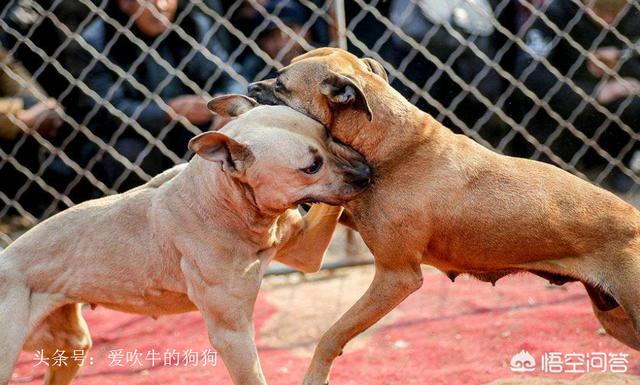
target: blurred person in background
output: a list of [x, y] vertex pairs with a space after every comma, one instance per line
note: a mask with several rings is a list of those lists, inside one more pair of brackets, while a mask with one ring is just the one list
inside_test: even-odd
[[[491, 59], [495, 57], [498, 46], [495, 29], [492, 22], [495, 17], [492, 3], [487, 0], [460, 1], [438, 0], [392, 0], [390, 8], [390, 20], [415, 42], [396, 34], [392, 35], [394, 64], [408, 79], [461, 119], [469, 127], [474, 127], [481, 117], [487, 113], [487, 108], [474, 96], [468, 93], [453, 107], [452, 103], [464, 92], [463, 88], [448, 74], [439, 68], [436, 62], [419, 51], [423, 47], [453, 71], [466, 84], [470, 84], [491, 102], [495, 104], [503, 89], [502, 80], [494, 70], [487, 67], [476, 52], [481, 52]], [[395, 80], [394, 86], [421, 109], [438, 116], [438, 110], [401, 81]], [[454, 122], [444, 118], [444, 123], [460, 132], [460, 127]], [[473, 49], [462, 44], [459, 39], [469, 42]]]
[[[0, 14], [8, 29], [2, 33], [0, 40], [5, 48], [9, 50], [16, 47], [12, 54], [30, 73], [34, 75], [36, 80], [48, 95], [58, 100], [62, 103], [76, 104], [75, 95], [67, 91], [72, 86], [67, 78], [63, 75], [52, 61], [44, 60], [49, 57], [53, 57], [63, 68], [73, 73], [79, 69], [76, 57], [81, 48], [65, 29], [81, 32], [81, 27], [84, 21], [93, 17], [88, 7], [77, 0], [10, 0], [0, 6]], [[44, 52], [44, 57], [34, 50], [23, 39], [27, 39]], [[90, 2], [101, 0], [86, 0]]]
[[[19, 164], [28, 169], [33, 173], [37, 173], [43, 156], [43, 149], [35, 139], [29, 135], [36, 132], [48, 140], [55, 137], [63, 122], [59, 114], [60, 108], [55, 99], [49, 98], [43, 101], [39, 99], [44, 93], [23, 66], [14, 60], [4, 48], [0, 47], [0, 115], [0, 149], [6, 154], [10, 154]], [[28, 180], [27, 176], [6, 160], [0, 162], [0, 191], [9, 199], [15, 199], [18, 191]], [[49, 201], [43, 198], [44, 192], [35, 184], [24, 192], [18, 202], [22, 207], [37, 217], [42, 214], [42, 210], [48, 206]]]
[[[390, 18], [390, 9], [393, 1], [383, 0], [366, 1], [366, 5], [373, 7], [380, 16], [364, 9], [361, 2], [353, 1], [344, 1], [346, 28], [356, 37], [357, 43], [351, 38], [347, 38], [348, 50], [360, 57], [369, 57], [373, 55], [367, 50], [372, 50], [379, 54], [384, 60], [393, 63], [395, 58], [400, 55], [394, 51], [392, 39], [389, 39], [388, 30], [384, 22], [384, 18]], [[362, 48], [363, 44], [367, 49]]]
[[0, 139], [4, 141], [13, 141], [24, 132], [37, 131], [40, 135], [50, 138], [55, 136], [58, 129], [62, 124], [62, 120], [57, 111], [59, 106], [56, 100], [48, 97], [45, 101], [39, 101], [37, 94], [44, 95], [44, 91], [33, 80], [22, 64], [15, 61], [4, 48], [0, 47], [0, 62], [2, 66], [0, 70]]
[[[614, 158], [621, 158], [625, 165], [636, 172], [640, 172], [640, 148], [637, 144], [623, 155], [621, 151], [630, 143], [631, 136], [592, 105], [584, 103], [583, 98], [572, 85], [562, 77], [566, 76], [579, 88], [629, 126], [636, 133], [640, 132], [640, 57], [637, 51], [637, 45], [640, 38], [640, 12], [637, 0], [629, 3], [625, 0], [555, 0], [549, 4], [545, 14], [549, 21], [567, 34], [568, 38], [558, 36], [548, 23], [539, 17], [525, 35], [525, 41], [530, 52], [521, 51], [518, 56], [517, 72], [526, 86], [540, 98], [547, 100], [552, 109], [564, 119], [570, 119], [576, 128], [591, 139], [603, 124], [604, 129], [597, 139], [597, 143]], [[569, 162], [585, 144], [565, 129], [563, 134], [553, 142], [551, 150]], [[543, 144], [559, 126], [546, 112], [540, 110], [530, 124], [530, 130]], [[634, 186], [633, 180], [615, 167], [605, 181], [614, 191], [625, 192]], [[609, 162], [591, 148], [583, 158], [580, 167], [597, 174]], [[529, 98], [523, 98], [522, 109], [526, 111], [535, 106]], [[557, 77], [541, 60], [546, 60], [563, 76]], [[570, 43], [570, 38], [589, 53], [584, 55]], [[620, 76], [615, 77], [607, 74], [603, 67], [608, 67]], [[530, 155], [526, 152], [519, 155]]]
[[[202, 95], [195, 95], [193, 89], [161, 66], [151, 53], [152, 49], [173, 68], [181, 70], [192, 81], [210, 94], [241, 93], [243, 88], [170, 27], [173, 22], [223, 62], [227, 62], [228, 54], [215, 35], [208, 34], [213, 27], [212, 20], [196, 10], [188, 2], [179, 0], [108, 0], [107, 13], [121, 25], [126, 26], [132, 17], [131, 33], [150, 48], [141, 48], [122, 32], [100, 18], [95, 20], [83, 34], [83, 38], [109, 61], [128, 74], [171, 107], [171, 112], [167, 113], [129, 80], [121, 78], [116, 72], [84, 50], [78, 59], [84, 69], [78, 76], [83, 79], [91, 89], [154, 136], [160, 138], [171, 150], [183, 158], [186, 154], [188, 140], [194, 135], [176, 121], [182, 116], [192, 124], [205, 129], [211, 125], [213, 116], [206, 106], [207, 100]], [[130, 161], [136, 163], [148, 174], [153, 175], [174, 164], [155, 148], [145, 152], [149, 142], [116, 115], [110, 112], [103, 103], [98, 103], [86, 93], [80, 100], [82, 114], [77, 119], [85, 119], [88, 127]], [[98, 154], [104, 157], [100, 163], [108, 186], [124, 191], [142, 182], [133, 174], [120, 181], [126, 167], [108, 154]], [[94, 157], [93, 151], [89, 151], [90, 156]]]
[[[13, 58], [24, 66], [41, 89], [69, 114], [73, 114], [78, 105], [78, 94], [73, 81], [73, 74], [80, 70], [77, 59], [80, 46], [69, 31], [81, 33], [83, 29], [94, 16], [87, 5], [101, 0], [10, 0], [0, 3], [0, 16], [2, 23], [0, 38], [1, 45], [11, 52]], [[59, 156], [46, 152], [41, 146], [38, 151], [41, 160], [47, 159], [44, 170], [39, 174], [46, 183], [61, 192], [65, 192], [75, 203], [95, 196], [94, 188], [86, 179], [82, 178], [67, 190], [77, 175]], [[53, 147], [60, 148], [66, 156], [82, 166], [82, 149], [87, 140], [86, 136], [79, 134], [70, 124], [64, 123], [46, 137]], [[47, 195], [50, 203], [51, 196]]]
[[[279, 27], [273, 22], [267, 22], [266, 28], [256, 37], [256, 43], [271, 58], [279, 60], [284, 65], [289, 64], [292, 58], [304, 52], [299, 43], [294, 40], [292, 36]], [[297, 35], [304, 39], [308, 38], [309, 33], [302, 33], [302, 27], [307, 18], [304, 7], [294, 1], [288, 0], [281, 1], [277, 0], [266, 1], [263, 5], [268, 13], [276, 15], [279, 19]], [[245, 76], [251, 80], [255, 80], [256, 76], [265, 69], [265, 62], [252, 51], [243, 60], [243, 65], [245, 69]], [[254, 27], [258, 26], [265, 21], [263, 16], [249, 4], [245, 3], [245, 8], [242, 12], [245, 19], [241, 22]], [[274, 67], [269, 72], [260, 77], [264, 78], [273, 77], [276, 71]]]
[[[310, 9], [295, 0], [259, 0], [259, 6], [265, 9], [259, 11], [255, 5], [246, 1], [232, 14], [232, 23], [247, 36], [254, 37], [257, 44], [269, 57], [278, 61], [285, 66], [289, 64], [291, 59], [305, 52], [298, 41], [294, 36], [315, 46], [329, 45], [329, 38], [326, 23], [318, 17], [313, 21]], [[245, 49], [240, 58], [244, 71], [243, 75], [250, 81], [259, 80], [275, 76], [277, 68], [271, 66], [251, 49]], [[292, 32], [286, 31], [274, 22], [265, 20], [262, 12], [266, 12], [280, 20]], [[244, 45], [239, 40], [238, 45]]]
[[[212, 24], [216, 24], [222, 19], [226, 19], [227, 8], [225, 4], [228, 0], [202, 0], [202, 2], [194, 2], [194, 7], [202, 11], [206, 16], [210, 18]], [[215, 34], [217, 39], [227, 52], [231, 53], [234, 48], [232, 35], [227, 28], [219, 24], [218, 25]]]

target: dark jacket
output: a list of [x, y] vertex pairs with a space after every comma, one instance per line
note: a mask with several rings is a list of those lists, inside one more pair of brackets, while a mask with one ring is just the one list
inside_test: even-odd
[[[8, 30], [0, 27], [0, 43], [8, 50], [12, 50], [12, 56], [21, 63], [32, 74], [37, 77], [36, 81], [40, 84], [47, 94], [59, 100], [64, 107], [73, 107], [77, 103], [71, 83], [58, 70], [55, 65], [44, 59], [52, 56], [62, 67], [73, 73], [78, 69], [76, 58], [80, 48], [54, 20], [72, 31], [76, 30], [82, 20], [91, 17], [89, 9], [84, 5], [76, 1], [39, 0], [31, 1], [8, 0], [0, 3], [0, 15]], [[23, 38], [28, 38], [29, 42], [43, 52], [44, 58], [34, 50], [26, 42], [22, 42]]]
[[[595, 52], [598, 48], [612, 46], [631, 52], [626, 43], [610, 31], [606, 30], [571, 0], [553, 0], [543, 14], [563, 33], [559, 35], [542, 18], [538, 18], [525, 35], [525, 41], [532, 54], [522, 51], [518, 53], [516, 63], [516, 76], [522, 80], [526, 88], [532, 91], [540, 99], [544, 101], [559, 118], [545, 108], [538, 108], [536, 99], [520, 93], [517, 106], [520, 110], [517, 119], [522, 119], [528, 130], [537, 140], [550, 146], [552, 152], [569, 162], [578, 164], [579, 169], [598, 169], [610, 163], [599, 151], [590, 150], [594, 145], [583, 139], [574, 131], [560, 124], [564, 121], [569, 122], [582, 134], [596, 142], [597, 146], [612, 156], [628, 162], [637, 147], [637, 143], [630, 143], [631, 138], [627, 130], [614, 122], [607, 115], [585, 100], [573, 87], [577, 86], [585, 94], [595, 96], [594, 91], [599, 82], [607, 80], [594, 77], [588, 70], [586, 52]], [[604, 106], [634, 131], [640, 131], [640, 121], [636, 118], [640, 112], [640, 97], [634, 96], [616, 100]], [[630, 11], [622, 17], [615, 28], [634, 45], [640, 35], [640, 11], [632, 6]], [[623, 77], [638, 77], [640, 68], [638, 54], [624, 58], [618, 74]], [[520, 155], [531, 154], [533, 150], [526, 143], [514, 152]], [[545, 59], [557, 70], [558, 77], [541, 62]], [[579, 51], [574, 44], [584, 48]], [[563, 78], [571, 79], [572, 85]], [[541, 160], [549, 160], [542, 156]]]
[[[526, 86], [542, 98], [553, 88], [557, 88], [548, 103], [565, 118], [569, 117], [584, 99], [567, 83], [560, 80], [539, 61], [545, 58], [563, 75], [568, 77], [587, 94], [591, 94], [600, 80], [592, 75], [587, 68], [587, 58], [565, 38], [558, 36], [546, 22], [539, 17], [527, 33], [525, 39], [527, 46], [535, 53], [535, 57], [523, 51], [518, 55], [516, 72], [520, 75], [529, 73], [524, 80]], [[610, 46], [628, 50], [628, 45], [610, 31], [604, 31], [602, 26], [581, 10], [579, 6], [570, 0], [553, 0], [544, 14], [548, 19], [586, 51], [593, 52], [598, 48]], [[634, 44], [640, 37], [640, 11], [635, 7], [631, 7], [615, 28], [624, 36]], [[635, 53], [625, 59], [619, 72], [620, 76], [640, 78], [640, 57]]]
[[[178, 76], [174, 76], [158, 63], [151, 51], [152, 49], [173, 68], [182, 71], [186, 77], [211, 94], [234, 93], [242, 92], [242, 88], [224, 70], [219, 68], [189, 43], [173, 32], [162, 38], [154, 39], [145, 39], [135, 26], [130, 27], [133, 34], [151, 48], [142, 50], [125, 36], [116, 32], [113, 27], [101, 19], [96, 19], [83, 34], [85, 40], [109, 61], [130, 75], [139, 83], [166, 102], [175, 97], [195, 93]], [[156, 136], [167, 123], [167, 114], [131, 81], [124, 79], [102, 62], [97, 60], [85, 50], [79, 59], [85, 69], [79, 75], [92, 90], [108, 101], [127, 116], [133, 118], [144, 128]], [[213, 29], [212, 20], [193, 10], [183, 17], [179, 7], [178, 12], [179, 25], [192, 37], [225, 63], [228, 58], [228, 54], [214, 34], [210, 36]], [[91, 97], [84, 95], [81, 99], [81, 121], [86, 117], [89, 121], [88, 126], [100, 136], [108, 138], [122, 125], [121, 119], [111, 113], [102, 105], [97, 105]], [[128, 23], [121, 15], [113, 17], [122, 24]], [[97, 109], [97, 113], [91, 111]]]

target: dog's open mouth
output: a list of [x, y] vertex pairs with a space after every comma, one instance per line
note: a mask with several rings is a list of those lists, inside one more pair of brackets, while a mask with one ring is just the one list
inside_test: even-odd
[[264, 105], [271, 105], [273, 106], [278, 105], [282, 105], [284, 104], [275, 99], [269, 98], [261, 98], [257, 101], [261, 104]]
[[314, 197], [306, 197], [295, 202], [297, 206], [304, 205], [318, 204], [320, 203], [335, 206], [340, 206], [345, 204], [349, 199], [330, 199]]
[[294, 203], [297, 205], [309, 205], [313, 204], [322, 203], [332, 204], [333, 203], [325, 202], [316, 198], [311, 197], [307, 197], [299, 200]]

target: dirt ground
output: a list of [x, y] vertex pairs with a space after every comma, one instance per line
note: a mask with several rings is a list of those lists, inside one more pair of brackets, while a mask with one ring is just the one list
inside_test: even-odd
[[488, 385], [636, 385], [640, 384], [640, 378], [631, 376], [611, 374], [594, 374], [586, 375], [574, 381], [569, 381], [554, 379], [531, 378], [500, 380], [493, 382]]
[[[547, 374], [539, 368], [522, 379], [510, 370], [510, 357], [524, 349], [537, 358], [548, 352], [579, 353], [628, 353], [628, 376], [640, 375], [640, 355], [605, 335], [591, 312], [588, 298], [582, 286], [571, 284], [564, 288], [550, 287], [544, 280], [531, 276], [508, 277], [498, 282], [497, 287], [461, 276], [454, 285], [442, 274], [425, 269], [425, 285], [365, 335], [358, 337], [336, 361], [332, 375], [332, 384], [343, 385], [426, 385], [478, 385], [482, 384], [501, 385], [607, 385], [640, 384], [638, 377], [624, 377], [595, 373], [583, 380], [571, 382], [583, 374]], [[366, 289], [374, 273], [371, 265], [306, 276], [294, 275], [267, 277], [256, 304], [256, 336], [263, 367], [270, 384], [298, 385], [318, 338]], [[87, 308], [84, 313], [93, 334], [94, 347], [75, 384], [81, 385], [152, 384], [231, 385], [230, 379], [221, 360], [214, 366], [189, 366], [173, 363], [152, 364], [142, 357], [140, 365], [126, 361], [114, 366], [111, 357], [118, 350], [125, 356], [139, 353], [201, 351], [209, 346], [202, 319], [196, 312], [157, 319], [120, 313], [98, 307], [94, 312]], [[37, 361], [32, 353], [24, 353], [15, 374], [15, 383], [40, 384], [45, 366], [34, 366]]]

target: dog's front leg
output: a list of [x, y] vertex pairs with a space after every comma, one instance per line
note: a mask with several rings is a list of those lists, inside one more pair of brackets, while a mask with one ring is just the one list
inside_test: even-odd
[[[221, 315], [219, 311], [204, 310], [203, 315], [208, 331], [210, 341], [214, 349], [218, 351], [226, 367], [229, 372], [234, 384], [239, 385], [266, 385], [266, 381], [260, 365], [256, 346], [254, 340], [254, 332], [253, 323], [245, 316], [237, 312], [230, 312], [226, 315]], [[232, 321], [231, 318], [236, 316], [239, 317]]]
[[311, 363], [305, 374], [303, 385], [323, 385], [328, 383], [329, 373], [333, 360], [341, 354], [344, 346], [353, 338], [364, 331], [387, 314], [408, 296], [422, 286], [422, 276], [419, 261], [409, 262], [398, 258], [397, 260], [391, 259], [395, 264], [384, 263], [389, 259], [376, 260], [376, 270], [374, 278], [370, 286], [363, 296], [323, 335], [315, 350]]
[[206, 267], [197, 266], [184, 257], [180, 266], [185, 275], [189, 297], [202, 313], [208, 332], [209, 338], [213, 348], [219, 353], [235, 385], [266, 385], [266, 381], [261, 368], [254, 339], [253, 308], [259, 287], [261, 274], [258, 266], [249, 265], [241, 274], [233, 271], [220, 275], [220, 271], [225, 269], [217, 266], [218, 274], [208, 275]]
[[297, 270], [305, 272], [315, 272], [320, 269], [323, 259], [343, 210], [342, 207], [323, 204], [315, 204], [303, 218], [297, 210], [289, 210], [281, 220], [289, 222], [281, 225], [286, 227], [282, 245], [277, 252], [274, 259]]

